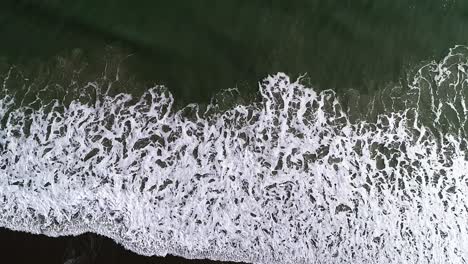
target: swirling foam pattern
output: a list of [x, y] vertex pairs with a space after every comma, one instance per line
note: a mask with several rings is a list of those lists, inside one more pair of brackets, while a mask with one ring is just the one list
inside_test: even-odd
[[[92, 105], [74, 101], [66, 106], [55, 100], [36, 109], [29, 107], [13, 107], [15, 98], [10, 95], [0, 99], [0, 118], [4, 120], [0, 133], [0, 227], [55, 236], [93, 232], [110, 237], [130, 250], [146, 255], [174, 254], [190, 258], [204, 258], [261, 263], [465, 263], [468, 259], [467, 167], [467, 128], [466, 87], [468, 70], [466, 47], [456, 47], [440, 62], [430, 62], [415, 73], [406, 89], [397, 88], [370, 99], [367, 109], [380, 104], [387, 107], [373, 121], [364, 114], [354, 122], [335, 93], [329, 90], [318, 93], [283, 74], [268, 77], [259, 86], [261, 97], [259, 102], [209, 114], [201, 113], [194, 104], [179, 111], [172, 110], [173, 97], [161, 87], [151, 88], [138, 100], [132, 101], [130, 95], [104, 96]], [[3, 90], [9, 84], [5, 76]]]

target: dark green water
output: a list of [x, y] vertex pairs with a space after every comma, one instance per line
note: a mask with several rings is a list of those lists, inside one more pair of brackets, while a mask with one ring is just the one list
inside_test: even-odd
[[80, 58], [88, 63], [90, 71], [102, 68], [107, 45], [119, 47], [121, 54], [134, 54], [124, 61], [128, 71], [140, 84], [132, 89], [142, 89], [154, 83], [167, 85], [180, 103], [208, 101], [213, 94], [222, 89], [238, 86], [244, 94], [257, 90], [256, 83], [267, 75], [281, 71], [295, 76], [307, 72], [311, 84], [319, 88], [330, 88], [341, 91], [353, 88], [365, 93], [382, 87], [390, 82], [399, 81], [411, 67], [422, 61], [441, 58], [455, 44], [468, 44], [468, 1], [390, 0], [318, 1], [314, 0], [304, 1], [173, 1], [83, 0], [79, 1], [59, 0], [18, 0], [12, 1], [3, 1], [0, 7], [0, 55], [4, 65], [18, 64], [33, 68], [42, 63], [50, 64], [56, 56], [71, 57], [75, 48], [79, 48]]

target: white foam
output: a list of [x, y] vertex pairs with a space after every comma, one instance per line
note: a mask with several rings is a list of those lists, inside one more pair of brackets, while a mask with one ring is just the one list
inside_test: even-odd
[[[184, 111], [172, 111], [173, 96], [160, 87], [149, 89], [138, 103], [131, 103], [131, 95], [105, 96], [93, 106], [74, 101], [68, 107], [54, 101], [55, 110], [49, 105], [36, 110], [27, 107], [13, 108], [13, 96], [0, 99], [0, 119], [8, 115], [8, 121], [0, 131], [0, 227], [55, 236], [93, 232], [110, 237], [132, 251], [145, 255], [179, 255], [184, 257], [264, 263], [464, 263], [468, 258], [467, 192], [466, 119], [466, 59], [464, 47], [455, 47], [441, 63], [431, 62], [421, 68], [404, 94], [392, 101], [406, 101], [403, 108], [392, 106], [374, 122], [364, 119], [352, 123], [335, 93], [329, 90], [317, 92], [281, 73], [266, 78], [259, 87], [262, 102], [210, 115], [194, 112], [193, 118], [188, 118]], [[457, 119], [447, 114], [447, 108], [455, 109]]]

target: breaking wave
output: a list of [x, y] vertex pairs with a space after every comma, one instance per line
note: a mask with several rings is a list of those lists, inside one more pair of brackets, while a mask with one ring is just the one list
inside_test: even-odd
[[137, 99], [128, 94], [107, 95], [97, 82], [87, 84], [101, 94], [92, 104], [76, 100], [66, 103], [56, 100], [37, 105], [38, 99], [29, 105], [19, 104], [8, 88], [13, 69], [4, 75], [0, 103], [0, 227], [55, 236], [92, 232], [108, 236], [132, 251], [145, 255], [178, 255], [188, 258], [202, 258], [260, 263], [465, 263], [468, 259], [468, 197], [467, 113], [468, 47], [456, 46], [442, 61], [425, 63], [410, 76], [406, 85], [394, 85], [366, 97], [353, 92], [342, 98], [330, 90], [317, 92], [281, 73], [265, 78], [259, 85], [260, 100], [221, 111], [214, 102], [203, 110], [194, 103], [180, 110], [174, 110], [172, 95], [163, 87], [153, 87]]

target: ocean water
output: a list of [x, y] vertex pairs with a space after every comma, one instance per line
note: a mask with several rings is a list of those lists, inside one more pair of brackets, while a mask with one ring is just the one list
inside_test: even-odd
[[132, 89], [144, 90], [156, 84], [163, 84], [170, 88], [180, 104], [208, 102], [212, 96], [223, 89], [237, 87], [245, 94], [256, 93], [258, 82], [270, 74], [284, 72], [295, 78], [306, 72], [314, 88], [344, 91], [353, 88], [366, 93], [380, 89], [391, 82], [397, 82], [419, 63], [443, 58], [451, 47], [468, 43], [466, 12], [468, 5], [465, 1], [443, 0], [395, 0], [320, 1], [316, 0], [302, 0], [292, 3], [281, 1], [226, 1], [216, 4], [209, 1], [199, 1], [191, 3], [176, 1], [168, 2], [141, 0], [137, 4], [127, 0], [76, 1], [60, 0], [7, 0], [2, 2], [0, 33], [4, 41], [0, 41], [0, 56], [10, 63], [17, 64], [36, 65], [58, 55], [66, 57], [76, 48], [81, 49], [87, 62], [92, 65], [99, 65], [105, 52], [106, 45], [123, 47], [123, 54], [132, 54], [126, 61], [131, 72], [143, 84]]
[[[86, 1], [73, 5], [65, 1], [24, 1], [4, 13], [46, 13], [66, 25], [74, 21], [70, 38], [93, 39], [89, 46], [61, 44], [28, 54], [9, 54], [5, 45], [0, 81], [0, 226], [15, 230], [51, 236], [75, 235], [91, 232], [109, 237], [126, 248], [142, 255], [177, 255], [182, 257], [255, 263], [463, 263], [468, 259], [467, 191], [468, 149], [467, 97], [468, 71], [468, 47], [464, 45], [465, 4], [456, 1], [394, 2], [321, 3], [312, 1], [292, 6], [273, 1], [267, 5], [243, 4], [171, 6], [129, 5], [126, 13], [121, 1], [114, 5], [91, 5]], [[109, 46], [101, 45], [113, 41], [90, 36], [104, 31], [123, 42]], [[45, 22], [38, 32], [57, 29]], [[221, 14], [243, 14], [242, 19], [227, 18]], [[155, 64], [152, 86], [148, 67]], [[18, 23], [32, 25], [31, 20], [18, 18]], [[159, 53], [167, 64], [156, 62]], [[89, 27], [96, 29], [93, 34], [83, 29]], [[154, 9], [154, 17], [145, 14]]]

